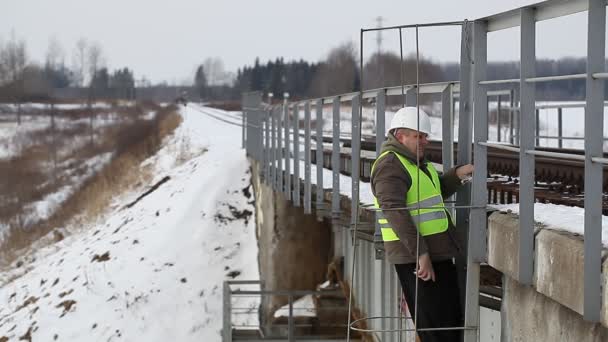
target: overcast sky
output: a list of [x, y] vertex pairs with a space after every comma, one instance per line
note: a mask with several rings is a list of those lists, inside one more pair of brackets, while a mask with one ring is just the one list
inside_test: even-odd
[[[196, 66], [208, 57], [220, 57], [224, 62], [226, 69], [234, 71], [246, 64], [252, 65], [257, 56], [262, 62], [282, 56], [287, 60], [302, 58], [312, 62], [322, 60], [331, 48], [347, 41], [352, 41], [359, 45], [359, 29], [377, 26], [376, 17], [383, 16], [385, 26], [445, 21], [471, 20], [507, 10], [538, 2], [537, 0], [402, 0], [398, 1], [326, 0], [289, 1], [283, 0], [174, 0], [168, 1], [146, 0], [38, 0], [4, 1], [0, 15], [0, 38], [7, 40], [13, 30], [18, 38], [26, 39], [30, 59], [43, 62], [50, 37], [58, 39], [65, 51], [65, 62], [71, 64], [73, 50], [77, 40], [82, 37], [101, 44], [109, 68], [129, 67], [134, 70], [138, 79], [144, 76], [154, 82], [165, 80], [171, 83], [191, 81]], [[537, 56], [542, 57], [583, 56], [586, 48], [586, 12], [566, 18], [537, 24]], [[456, 61], [459, 57], [459, 31], [455, 28], [420, 31], [420, 49], [422, 54], [437, 61]], [[518, 28], [489, 35], [488, 60], [515, 60], [519, 53]], [[383, 33], [383, 50], [399, 52], [398, 31]], [[365, 56], [377, 49], [375, 32], [365, 35]], [[404, 32], [406, 54], [415, 51], [415, 37], [413, 31]]]

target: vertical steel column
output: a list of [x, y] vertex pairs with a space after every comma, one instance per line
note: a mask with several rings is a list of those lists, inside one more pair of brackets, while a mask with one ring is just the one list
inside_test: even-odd
[[277, 188], [277, 163], [278, 159], [277, 138], [277, 107], [273, 107], [271, 113], [271, 141], [272, 158], [271, 173], [271, 183], [272, 187], [276, 192]]
[[243, 94], [242, 99], [242, 148], [245, 149], [246, 147], [246, 113], [248, 105], [248, 94]]
[[261, 106], [262, 100], [261, 92], [253, 92], [246, 95], [248, 105], [246, 112], [246, 121], [247, 125], [246, 130], [246, 137], [247, 155], [259, 162], [262, 160], [262, 133], [261, 126], [262, 112], [263, 110]]
[[340, 96], [333, 97], [333, 109], [332, 130], [333, 134], [332, 141], [332, 178], [333, 182], [332, 195], [332, 217], [336, 218], [339, 217], [340, 211], [340, 139]]
[[360, 95], [356, 95], [352, 100], [352, 120], [351, 118], [352, 126], [351, 151], [351, 159], [352, 163], [351, 172], [352, 189], [351, 200], [351, 225], [353, 225], [357, 222], [359, 213], [359, 195], [360, 173], [361, 140], [361, 125], [360, 100]]
[[[377, 92], [376, 99], [376, 142], [375, 146], [376, 158], [378, 158], [380, 154], [382, 145], [385, 139], [386, 135], [385, 113], [386, 101], [386, 94], [384, 89], [382, 89]], [[378, 223], [378, 218], [379, 212], [375, 212], [375, 220], [374, 243], [378, 245], [382, 243], [381, 229]], [[377, 247], [376, 259], [380, 258], [382, 250]]]
[[278, 109], [277, 116], [277, 146], [278, 152], [277, 163], [278, 161], [277, 170], [277, 181], [276, 192], [284, 192], [283, 181], [283, 173], [284, 147], [282, 123], [284, 115], [283, 114], [287, 105], [287, 101], [284, 101], [283, 105]]
[[[462, 25], [460, 71], [459, 117], [458, 140], [458, 157], [457, 164], [467, 164], [471, 162], [472, 158], [471, 153], [472, 131], [471, 112], [472, 102], [470, 89], [472, 80], [471, 76], [472, 56], [472, 23], [466, 22]], [[469, 229], [469, 209], [464, 207], [470, 205], [470, 184], [466, 184], [459, 189], [456, 195], [456, 203], [460, 208], [456, 210], [457, 239], [461, 246], [468, 246], [467, 237]], [[461, 300], [464, 304], [466, 292], [466, 275], [465, 271], [467, 268], [467, 251], [464, 251], [463, 255], [456, 259], [457, 268], [459, 272], [458, 277]]]
[[291, 106], [287, 104], [284, 108], [284, 119], [285, 149], [285, 171], [284, 178], [285, 176], [284, 188], [283, 190], [285, 194], [287, 200], [291, 200], [291, 158], [290, 143], [291, 141], [289, 112], [291, 107], [293, 106], [294, 112], [297, 111], [297, 103], [295, 103]]
[[602, 200], [603, 168], [602, 164], [593, 162], [591, 158], [603, 156], [604, 93], [604, 80], [594, 79], [592, 74], [605, 71], [605, 56], [606, 2], [602, 0], [589, 0], [588, 19], [588, 43], [586, 92], [585, 125], [585, 190], [584, 205], [585, 209], [584, 248], [584, 319], [593, 322], [600, 321], [601, 299], [601, 276], [602, 266], [601, 262], [602, 240]]
[[[536, 75], [535, 64], [535, 21], [534, 8], [523, 8], [521, 12], [521, 36], [520, 40], [521, 46], [520, 50], [521, 56], [520, 62], [520, 127], [519, 131], [520, 147], [520, 185], [519, 189], [520, 197], [519, 208], [520, 212], [519, 239], [519, 282], [526, 285], [531, 285], [533, 277], [534, 253], [534, 177], [535, 157], [525, 152], [534, 150], [536, 123], [534, 119], [535, 111], [535, 84], [524, 81]], [[522, 121], [527, 123], [521, 126]]]
[[300, 196], [300, 162], [299, 123], [299, 104], [294, 104], [293, 119], [293, 149], [294, 147], [293, 156], [294, 167], [293, 186], [293, 200], [294, 206], [299, 207], [301, 199]]
[[386, 103], [386, 98], [385, 91], [386, 90], [382, 89], [377, 92], [376, 99], [376, 135], [375, 145], [376, 149], [376, 156], [377, 158], [380, 154], [381, 147], [386, 137], [385, 111]]
[[222, 332], [223, 342], [232, 342], [232, 334], [231, 311], [231, 293], [230, 286], [228, 281], [224, 281], [223, 286], [223, 325]]
[[563, 146], [563, 129], [562, 122], [563, 124], [562, 118], [562, 109], [560, 106], [558, 109], [558, 148], [562, 148]]
[[535, 140], [536, 146], [540, 147], [540, 137], [539, 139], [540, 133], [540, 111], [539, 109], [535, 109], [535, 134], [536, 138]]
[[316, 169], [317, 173], [316, 192], [316, 210], [321, 210], [324, 206], [323, 172], [323, 159], [324, 161], [323, 152], [323, 99], [318, 99], [316, 105]]
[[[474, 131], [474, 143], [475, 171], [473, 175], [472, 198], [472, 203], [476, 208], [470, 210], [470, 221], [468, 239], [467, 271], [466, 282], [465, 327], [479, 327], [479, 297], [480, 263], [486, 260], [486, 236], [487, 222], [486, 218], [487, 192], [487, 147], [478, 143], [488, 141], [488, 99], [486, 87], [478, 83], [486, 80], [487, 58], [487, 21], [475, 21], [473, 33], [474, 64], [473, 73]], [[464, 330], [465, 342], [476, 342], [478, 330]]]
[[268, 184], [269, 174], [269, 160], [270, 162], [269, 153], [269, 146], [268, 123], [268, 118], [271, 111], [271, 107], [267, 107], [264, 111], [264, 115], [262, 123], [263, 135], [263, 143], [264, 141], [263, 150], [263, 163], [262, 167], [263, 177], [263, 182]]
[[444, 172], [453, 167], [453, 148], [454, 144], [453, 133], [453, 114], [452, 110], [453, 92], [453, 85], [449, 84], [441, 93], [441, 97], [442, 105], [441, 109], [442, 121], [442, 163]]
[[288, 297], [288, 310], [289, 314], [288, 319], [288, 342], [292, 342], [295, 341], [294, 336], [294, 331], [295, 325], [293, 313], [293, 296], [290, 294]]
[[[388, 311], [387, 304], [388, 304], [386, 285], [384, 285], [388, 283], [387, 277], [388, 278], [391, 271], [386, 264], [387, 264], [384, 259], [376, 261], [376, 265], [379, 265], [380, 271], [380, 282], [375, 282], [378, 287], [377, 292], [379, 292], [380, 310], [378, 316], [385, 315]], [[387, 321], [388, 320], [384, 319], [380, 321], [380, 328], [385, 331], [388, 327]], [[380, 341], [388, 341], [386, 332], [383, 332], [379, 335], [381, 336]]]
[[514, 143], [514, 108], [515, 104], [514, 99], [514, 90], [512, 89], [510, 90], [509, 117], [509, 143], [513, 145]]
[[312, 211], [311, 210], [311, 120], [310, 101], [305, 101], [305, 110], [304, 127], [305, 133], [304, 156], [305, 167], [304, 174], [305, 172], [304, 195], [304, 213], [309, 215]]
[[498, 95], [497, 98], [497, 141], [500, 142], [501, 140], [501, 95]]

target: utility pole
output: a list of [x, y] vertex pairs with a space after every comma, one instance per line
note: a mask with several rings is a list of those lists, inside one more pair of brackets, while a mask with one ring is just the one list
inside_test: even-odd
[[[378, 30], [377, 33], [376, 41], [377, 45], [377, 54], [380, 55], [381, 51], [383, 38], [382, 37], [382, 30]], [[379, 16], [375, 19], [377, 23], [377, 28], [381, 28], [383, 25], [384, 18], [381, 16]]]

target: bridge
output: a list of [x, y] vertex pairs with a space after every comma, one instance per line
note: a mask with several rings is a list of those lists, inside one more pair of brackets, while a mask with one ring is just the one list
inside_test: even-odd
[[[465, 258], [456, 261], [462, 270], [461, 283], [465, 322], [462, 328], [466, 341], [538, 341], [543, 340], [608, 341], [608, 295], [606, 283], [608, 263], [603, 261], [602, 214], [606, 212], [604, 167], [608, 162], [603, 150], [604, 82], [608, 75], [605, 68], [606, 2], [602, 0], [551, 0], [472, 21], [397, 26], [384, 29], [396, 30], [434, 26], [456, 26], [461, 28], [460, 81], [425, 84], [410, 84], [279, 104], [263, 103], [259, 91], [243, 95], [243, 144], [252, 163], [256, 202], [262, 283], [257, 289], [244, 292], [228, 282], [224, 290], [224, 341], [275, 339], [289, 341], [305, 339], [385, 341], [415, 340], [416, 328], [398, 306], [401, 291], [392, 267], [383, 257], [382, 244], [378, 242], [376, 211], [372, 208], [369, 184], [370, 166], [385, 138], [388, 97], [404, 96], [407, 105], [418, 106], [421, 94], [439, 99], [440, 111], [433, 113], [442, 123], [442, 133], [431, 152], [433, 161], [444, 168], [475, 161], [475, 176], [448, 203], [455, 216], [459, 237], [467, 248]], [[541, 148], [538, 120], [539, 106], [535, 98], [536, 83], [586, 79], [584, 150]], [[535, 69], [536, 23], [580, 12], [588, 13], [587, 73], [537, 77]], [[520, 79], [494, 80], [487, 79], [487, 34], [514, 27], [520, 27]], [[584, 237], [548, 229], [534, 219], [538, 201], [581, 206], [584, 210]], [[333, 294], [322, 293], [326, 286], [300, 293], [302, 285], [311, 281], [300, 272], [315, 261], [299, 257], [310, 241], [330, 243], [327, 279]], [[263, 296], [255, 329], [239, 327], [232, 314], [233, 299], [241, 295]], [[489, 97], [509, 96], [508, 136], [489, 139]], [[327, 299], [334, 300], [334, 310], [313, 322], [294, 312], [295, 299], [309, 294], [317, 310]], [[518, 202], [518, 215], [494, 210], [492, 202]], [[375, 135], [363, 135], [364, 113], [372, 112]], [[285, 264], [261, 247], [284, 248]], [[273, 315], [281, 305], [287, 305], [286, 322]], [[348, 108], [349, 131], [343, 134], [344, 108]], [[564, 196], [564, 189], [575, 189], [576, 196]], [[556, 106], [561, 116], [566, 105]], [[324, 122], [331, 122], [331, 130], [324, 129]], [[365, 31], [361, 30], [361, 49]], [[561, 133], [554, 139], [565, 140]]]

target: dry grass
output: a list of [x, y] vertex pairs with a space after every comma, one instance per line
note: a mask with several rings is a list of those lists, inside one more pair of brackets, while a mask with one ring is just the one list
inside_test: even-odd
[[[12, 221], [8, 232], [0, 243], [0, 266], [8, 266], [26, 252], [31, 245], [54, 230], [61, 229], [71, 223], [77, 224], [92, 220], [108, 208], [114, 196], [149, 178], [149, 173], [140, 169], [141, 162], [155, 153], [160, 147], [163, 138], [172, 133], [181, 122], [181, 117], [174, 106], [163, 108], [153, 106], [151, 110], [158, 110], [155, 120], [140, 120], [143, 108], [136, 108], [129, 111], [125, 109], [121, 115], [129, 115], [129, 121], [119, 127], [107, 127], [93, 145], [76, 151], [69, 157], [78, 160], [109, 151], [114, 151], [114, 157], [103, 169], [86, 181], [48, 219], [28, 228], [14, 220], [24, 214], [15, 212], [24, 198], [23, 193], [36, 194], [34, 190], [24, 188], [27, 184], [34, 185], [42, 183], [40, 179], [34, 181], [33, 177], [41, 177], [34, 172], [41, 167], [35, 161], [48, 158], [48, 151], [27, 153], [11, 161], [10, 167], [4, 163], [0, 163], [0, 174], [9, 175], [13, 182], [1, 182], [0, 189], [5, 194], [3, 186], [11, 185], [14, 198], [19, 199], [10, 209], [0, 205], [0, 220], [5, 221], [12, 213]], [[62, 238], [63, 234], [53, 234], [56, 240]], [[24, 174], [22, 170], [31, 170], [33, 174]], [[15, 167], [14, 161], [19, 161], [19, 169]], [[145, 106], [149, 111], [151, 106]]]

